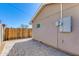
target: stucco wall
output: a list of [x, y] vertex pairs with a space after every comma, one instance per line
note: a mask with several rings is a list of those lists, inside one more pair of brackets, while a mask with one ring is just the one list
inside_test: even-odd
[[[57, 29], [55, 25], [55, 22], [58, 21], [56, 20], [60, 18], [60, 14], [55, 14], [55, 12], [61, 11], [59, 9], [61, 8], [59, 6], [61, 5], [57, 4], [52, 4], [54, 5], [47, 6], [45, 7], [37, 17], [33, 23], [33, 32], [32, 30], [33, 34], [33, 38], [37, 40], [42, 41], [50, 45], [54, 45], [52, 46], [57, 47]], [[41, 27], [40, 25], [40, 28], [35, 27], [38, 26], [36, 25], [40, 23]], [[54, 6], [54, 9], [53, 7]], [[54, 21], [54, 19], [55, 19], [55, 20]]]
[[[56, 48], [59, 48], [60, 49], [76, 55], [79, 55], [79, 50], [78, 52], [79, 48], [79, 45], [78, 47], [79, 43], [79, 4], [75, 3], [76, 4], [69, 4], [65, 3], [67, 4], [63, 4], [63, 14], [62, 12], [63, 16], [63, 17], [70, 16], [72, 17], [72, 32], [70, 33], [60, 33], [58, 30], [58, 29], [55, 24], [57, 20], [59, 20], [61, 16], [60, 12], [61, 8], [60, 10], [60, 4], [50, 4], [46, 6], [45, 5], [45, 9], [44, 7], [43, 9], [35, 19], [33, 23], [33, 31], [32, 35], [33, 33], [33, 38], [36, 40], [41, 41]], [[40, 28], [36, 28], [36, 26], [39, 22], [41, 24]], [[63, 44], [62, 42], [63, 40]]]
[[[58, 33], [58, 39], [60, 40], [58, 42], [59, 42], [58, 44], [60, 48], [71, 53], [78, 55], [79, 55], [79, 46], [78, 45], [79, 45], [79, 4], [63, 4], [63, 9], [66, 9], [66, 10], [63, 11], [63, 17], [65, 17], [65, 16], [71, 16], [72, 17], [72, 32], [71, 33]], [[63, 40], [63, 43], [62, 43], [62, 40]], [[68, 8], [67, 10], [66, 8]], [[70, 7], [70, 8], [69, 8]]]

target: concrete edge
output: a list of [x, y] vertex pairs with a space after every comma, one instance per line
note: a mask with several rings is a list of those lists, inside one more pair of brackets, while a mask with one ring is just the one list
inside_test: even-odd
[[8, 41], [10, 42], [7, 41], [2, 52], [0, 56], [7, 56], [10, 51], [16, 43], [27, 41], [32, 40], [32, 38], [29, 38], [20, 40], [19, 39], [14, 41]]

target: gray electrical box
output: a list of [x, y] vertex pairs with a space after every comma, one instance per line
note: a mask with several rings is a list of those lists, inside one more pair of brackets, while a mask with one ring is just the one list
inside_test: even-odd
[[71, 32], [72, 26], [72, 22], [71, 24], [72, 20], [71, 22], [71, 16], [66, 16], [68, 17], [65, 17], [56, 22], [56, 26], [60, 27], [59, 28], [59, 31], [62, 32]]
[[63, 23], [63, 28], [62, 26], [63, 32], [71, 32], [71, 26], [72, 28], [71, 24], [72, 26], [71, 20], [71, 16], [66, 16], [68, 17], [65, 17], [62, 19]]

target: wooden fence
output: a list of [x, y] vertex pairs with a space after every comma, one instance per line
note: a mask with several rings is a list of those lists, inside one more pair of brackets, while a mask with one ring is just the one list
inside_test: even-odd
[[32, 29], [22, 28], [6, 28], [5, 31], [4, 40], [7, 40], [18, 39], [28, 38], [32, 37]]

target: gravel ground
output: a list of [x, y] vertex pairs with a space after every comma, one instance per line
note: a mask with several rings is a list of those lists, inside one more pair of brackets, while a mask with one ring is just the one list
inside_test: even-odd
[[9, 56], [69, 56], [69, 55], [65, 53], [54, 48], [48, 46], [35, 40], [30, 40], [28, 41], [23, 42], [19, 43], [16, 43], [10, 51], [8, 55]]

